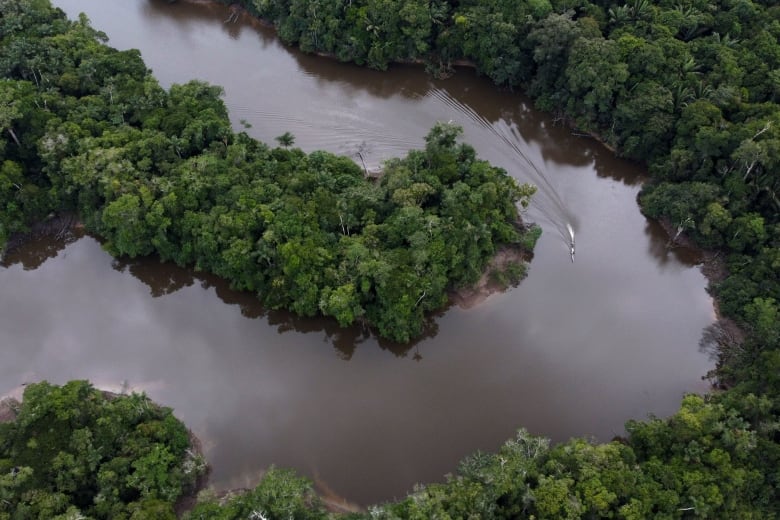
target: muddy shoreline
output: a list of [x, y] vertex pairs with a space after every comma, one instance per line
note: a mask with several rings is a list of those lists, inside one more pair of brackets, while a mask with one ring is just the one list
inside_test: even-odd
[[450, 291], [450, 302], [464, 310], [469, 310], [483, 303], [494, 294], [505, 292], [517, 284], [511, 283], [502, 283], [494, 274], [504, 272], [514, 264], [524, 266], [530, 261], [532, 254], [518, 247], [510, 246], [501, 247], [489, 262], [479, 280], [473, 285]]

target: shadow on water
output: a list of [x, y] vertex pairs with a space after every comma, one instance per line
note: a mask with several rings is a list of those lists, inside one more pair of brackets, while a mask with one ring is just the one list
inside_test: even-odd
[[662, 269], [669, 265], [681, 265], [686, 267], [690, 267], [700, 265], [704, 259], [701, 251], [681, 245], [672, 245], [667, 233], [659, 223], [651, 220], [647, 220], [645, 228], [645, 234], [648, 238], [648, 253], [656, 259], [658, 266]]
[[36, 270], [47, 261], [56, 257], [69, 245], [75, 242], [85, 235], [81, 230], [68, 230], [64, 232], [55, 234], [36, 234], [25, 239], [20, 239], [19, 243], [11, 247], [0, 261], [0, 267], [7, 268], [13, 265], [20, 264], [24, 270]]
[[179, 29], [183, 32], [187, 32], [197, 29], [197, 24], [221, 22], [222, 29], [232, 40], [237, 40], [244, 30], [256, 30], [263, 47], [278, 43], [274, 30], [266, 26], [263, 22], [252, 17], [242, 10], [236, 11], [230, 7], [216, 2], [171, 2], [167, 0], [148, 0], [140, 5], [146, 21], [152, 21], [156, 18], [165, 17], [175, 19]]
[[[151, 297], [160, 298], [196, 284], [205, 290], [214, 289], [215, 293], [225, 304], [237, 306], [243, 316], [249, 319], [263, 319], [280, 334], [291, 332], [322, 335], [322, 341], [332, 346], [340, 359], [347, 361], [351, 359], [359, 345], [370, 341], [399, 358], [406, 358], [414, 348], [413, 360], [418, 361], [423, 358], [419, 353], [418, 344], [434, 337], [438, 332], [437, 319], [447, 313], [445, 309], [427, 316], [422, 335], [412, 343], [400, 344], [378, 337], [371, 328], [358, 324], [343, 328], [333, 319], [325, 317], [302, 317], [288, 311], [271, 309], [264, 307], [255, 295], [246, 291], [238, 291], [231, 288], [229, 282], [213, 274], [200, 272], [168, 262], [161, 262], [155, 257], [135, 258], [113, 258], [110, 266], [118, 272], [130, 274], [149, 288]], [[0, 266], [6, 268], [19, 264], [26, 270], [36, 270], [47, 261], [55, 258], [71, 244], [86, 236], [97, 239], [78, 230], [60, 237], [50, 236], [34, 237], [16, 247], [5, 256]]]
[[195, 30], [200, 23], [221, 24], [223, 31], [236, 41], [244, 31], [252, 31], [257, 35], [262, 47], [275, 46], [283, 49], [295, 59], [301, 71], [314, 79], [320, 84], [335, 83], [343, 87], [368, 93], [373, 96], [384, 98], [400, 95], [412, 98], [418, 92], [423, 92], [429, 87], [430, 83], [421, 66], [405, 65], [393, 65], [393, 75], [359, 66], [351, 63], [344, 63], [333, 58], [304, 53], [296, 48], [284, 45], [278, 38], [276, 30], [267, 22], [254, 17], [240, 9], [236, 18], [232, 8], [215, 2], [180, 2], [172, 3], [167, 0], [147, 0], [142, 6], [146, 21], [164, 17], [175, 21], [178, 27], [184, 32]]
[[191, 270], [179, 267], [174, 264], [156, 261], [152, 258], [137, 259], [115, 258], [111, 264], [113, 269], [122, 273], [128, 273], [149, 287], [151, 295], [156, 298], [175, 293], [182, 288], [193, 286], [197, 280], [203, 288], [207, 283], [203, 277]]
[[641, 186], [647, 179], [647, 174], [645, 169], [640, 165], [624, 159], [617, 158], [614, 153], [603, 145], [595, 142], [593, 153], [593, 163], [596, 173], [599, 177], [618, 181], [627, 186]]
[[[249, 319], [263, 319], [280, 334], [291, 332], [322, 335], [322, 342], [329, 344], [334, 348], [339, 358], [349, 361], [360, 344], [370, 341], [399, 358], [406, 358], [411, 350], [415, 349], [414, 360], [422, 359], [417, 348], [419, 343], [434, 337], [438, 331], [436, 319], [444, 314], [446, 310], [431, 314], [427, 317], [422, 336], [410, 344], [400, 344], [377, 337], [375, 331], [359, 324], [343, 328], [334, 319], [321, 316], [315, 317], [303, 317], [287, 311], [270, 309], [262, 305], [255, 295], [246, 291], [238, 291], [231, 288], [229, 282], [215, 275], [196, 271], [151, 257], [132, 259], [124, 257], [112, 259], [112, 268], [116, 271], [129, 274], [149, 287], [151, 296], [157, 298], [172, 294], [179, 290], [197, 284], [205, 290], [214, 289], [215, 293], [225, 304], [237, 306], [243, 316]], [[71, 242], [40, 240], [20, 248], [24, 258], [41, 256], [45, 253], [52, 258]], [[33, 268], [41, 265], [45, 259]]]

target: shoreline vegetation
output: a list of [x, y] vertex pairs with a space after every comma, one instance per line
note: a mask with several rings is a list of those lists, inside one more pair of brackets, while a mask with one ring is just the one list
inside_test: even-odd
[[51, 385], [47, 382], [33, 383], [0, 400], [0, 519], [47, 518], [63, 520], [74, 518], [149, 519], [174, 520], [177, 513], [192, 507], [197, 493], [204, 484], [207, 467], [197, 438], [166, 408], [153, 403], [143, 394], [126, 394], [96, 389], [86, 381], [72, 381], [62, 386]]
[[[10, 99], [2, 178], [9, 188], [2, 203], [8, 209], [0, 223], [0, 244], [12, 243], [36, 221], [38, 231], [59, 219], [44, 220], [44, 215], [76, 214], [86, 230], [104, 239], [104, 246], [113, 256], [150, 257], [209, 272], [228, 280], [234, 289], [253, 292], [268, 309], [285, 309], [304, 317], [319, 315], [334, 318], [342, 328], [356, 323], [373, 329], [378, 336], [405, 344], [422, 335], [430, 315], [448, 305], [448, 293], [476, 283], [496, 250], [507, 245], [532, 251], [539, 229], [518, 225], [518, 206], [526, 207], [536, 188], [518, 184], [506, 172], [478, 158], [473, 147], [459, 142], [460, 127], [438, 122], [426, 137], [425, 148], [385, 163], [381, 177], [367, 176], [351, 159], [320, 151], [307, 154], [294, 147], [294, 135], [283, 134], [276, 149], [232, 130], [219, 88], [197, 81], [163, 90], [145, 67], [137, 51], [118, 52], [101, 44], [105, 37], [82, 19], [68, 27], [63, 20], [17, 29], [29, 33], [29, 46], [38, 54], [62, 54], [44, 65], [28, 69], [25, 44], [16, 50], [6, 37], [6, 48], [22, 53], [9, 56], [0, 96]], [[22, 4], [15, 14], [24, 25], [27, 5]]]
[[522, 89], [534, 99], [538, 107], [599, 142], [619, 156], [648, 165], [651, 179], [638, 198], [642, 211], [666, 228], [672, 245], [683, 242], [703, 252], [702, 268], [714, 299], [718, 324], [701, 341], [718, 359], [718, 368], [707, 376], [716, 387], [756, 390], [753, 367], [759, 356], [774, 367], [778, 364], [778, 326], [767, 325], [780, 317], [780, 221], [780, 82], [780, 7], [765, 1], [688, 2], [685, 8], [659, 1], [607, 2], [542, 0], [516, 3], [496, 1], [429, 2], [426, 6], [403, 0], [365, 0], [307, 9], [298, 1], [216, 0], [276, 28], [279, 39], [304, 51], [382, 70], [396, 63], [424, 63], [431, 74], [446, 77], [457, 63], [468, 63], [499, 86]]
[[45, 219], [33, 223], [29, 225], [27, 231], [18, 231], [11, 234], [8, 238], [4, 247], [0, 252], [0, 265], [2, 265], [7, 257], [32, 239], [46, 237], [51, 237], [58, 240], [68, 238], [74, 231], [77, 232], [83, 230], [83, 225], [75, 214], [68, 212], [62, 213], [52, 213], [47, 215]]
[[[528, 265], [533, 257], [533, 251], [521, 246], [501, 246], [487, 263], [481, 275], [475, 283], [448, 291], [448, 304], [456, 305], [465, 311], [481, 304], [494, 294], [500, 293], [518, 285], [527, 274]], [[84, 230], [84, 225], [76, 215], [69, 213], [59, 214], [51, 213], [45, 220], [32, 224], [27, 232], [18, 232], [10, 236], [0, 258], [0, 265], [19, 248], [23, 247], [30, 240], [47, 237], [68, 242], [72, 239], [81, 236]], [[526, 225], [519, 220], [514, 224], [521, 233], [539, 234], [541, 230], [535, 225]]]
[[[246, 0], [249, 12], [273, 21], [282, 40], [307, 52], [331, 52], [340, 60], [383, 69], [395, 60], [424, 59], [432, 73], [447, 72], [455, 60], [467, 58], [498, 85], [525, 89], [543, 110], [563, 115], [583, 130], [602, 136], [621, 156], [648, 164], [652, 180], [638, 198], [643, 211], [704, 247], [722, 252], [726, 276], [712, 287], [721, 313], [741, 325], [746, 337], [712, 334], [719, 365], [711, 377], [724, 391], [683, 398], [680, 410], [670, 418], [627, 422], [628, 437], [597, 445], [578, 438], [554, 447], [522, 430], [495, 453], [477, 453], [464, 459], [446, 483], [420, 486], [404, 500], [376, 506], [346, 518], [675, 518], [777, 518], [780, 499], [780, 226], [778, 222], [780, 170], [780, 8], [767, 0], [672, 3], [637, 0], [630, 3], [542, 0], [524, 2], [375, 0], [332, 1]], [[243, 176], [241, 164], [261, 159], [281, 166], [277, 179], [304, 161], [350, 169], [331, 156], [309, 156], [284, 147], [271, 150], [225, 128], [226, 115], [214, 88], [195, 83], [162, 91], [151, 78], [136, 53], [107, 51], [85, 19], [70, 24], [43, 2], [0, 0], [0, 65], [1, 184], [0, 241], [63, 206], [81, 214], [86, 227], [106, 236], [111, 252], [136, 256], [157, 251], [160, 257], [210, 270], [244, 273], [248, 237], [224, 243], [231, 230], [247, 228], [258, 218], [286, 223], [265, 241], [297, 227], [294, 219], [262, 198], [269, 190], [275, 199], [292, 188], [298, 210], [313, 202], [302, 195], [320, 187], [311, 173], [282, 188], [252, 185], [248, 194], [229, 189]], [[221, 503], [205, 496], [185, 518], [329, 518], [308, 482], [285, 470], [271, 470], [256, 489]], [[434, 147], [395, 165], [402, 174], [390, 197], [412, 203], [393, 221], [402, 231], [438, 186], [431, 177], [415, 178], [415, 165], [434, 164], [440, 180], [456, 173], [464, 160], [483, 174], [492, 171], [452, 138], [451, 128], [440, 127], [430, 140]], [[270, 258], [264, 248], [252, 260], [286, 263], [279, 275], [263, 282], [293, 290], [305, 288], [326, 266], [321, 243], [300, 241], [287, 248], [287, 258]], [[46, 486], [17, 491], [13, 465], [0, 472], [0, 492], [29, 502], [55, 493], [56, 499], [34, 502], [53, 518], [81, 505], [90, 507], [83, 495], [75, 505]], [[317, 311], [321, 304], [348, 321], [355, 308], [348, 303], [359, 282], [319, 299], [303, 292], [306, 310]], [[318, 191], [334, 210], [326, 224], [348, 237], [361, 223], [348, 222], [338, 199]], [[232, 204], [263, 208], [259, 215], [226, 211]], [[315, 270], [299, 271], [305, 252], [315, 252]], [[417, 301], [418, 294], [401, 294], [403, 285], [388, 300]], [[370, 189], [358, 200], [378, 214]], [[186, 237], [191, 248], [177, 251], [172, 240]], [[197, 181], [189, 191], [178, 189], [175, 180]], [[499, 234], [508, 233], [512, 219], [499, 219]], [[385, 327], [413, 332], [415, 328], [389, 321]], [[131, 472], [135, 483], [146, 474], [140, 464]], [[424, 219], [417, 239], [432, 238]], [[0, 501], [0, 520], [15, 518]], [[193, 210], [206, 200], [209, 207], [201, 217]], [[357, 247], [344, 260], [364, 258]], [[471, 269], [469, 281], [477, 278], [482, 269]], [[351, 174], [338, 182], [352, 186]]]

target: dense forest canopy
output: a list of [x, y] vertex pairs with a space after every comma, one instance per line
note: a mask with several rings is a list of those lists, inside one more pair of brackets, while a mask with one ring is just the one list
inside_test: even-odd
[[701, 246], [722, 251], [727, 275], [712, 285], [722, 314], [738, 321], [752, 335], [739, 345], [729, 334], [710, 334], [721, 354], [721, 366], [715, 377], [721, 385], [747, 384], [757, 361], [777, 372], [780, 360], [780, 221], [780, 6], [768, 0], [670, 1], [632, 0], [627, 2], [576, 0], [429, 0], [239, 0], [248, 12], [274, 22], [282, 40], [309, 52], [327, 53], [340, 59], [385, 70], [393, 61], [423, 62], [433, 74], [449, 75], [455, 63], [466, 60], [498, 85], [526, 90], [541, 108], [556, 113], [603, 140], [621, 156], [648, 164], [652, 179], [639, 198], [644, 213], [693, 238]]
[[[721, 357], [713, 378], [724, 390], [707, 397], [688, 396], [672, 418], [628, 423], [628, 438], [597, 445], [578, 439], [556, 446], [521, 431], [495, 454], [477, 453], [465, 459], [447, 483], [421, 487], [403, 501], [371, 508], [366, 518], [777, 518], [780, 501], [780, 172], [780, 7], [767, 0], [678, 1], [496, 0], [246, 0], [246, 9], [275, 23], [283, 41], [380, 69], [395, 61], [422, 61], [436, 74], [449, 74], [454, 63], [465, 58], [499, 85], [526, 89], [541, 107], [564, 115], [580, 128], [593, 132], [624, 156], [648, 164], [653, 179], [639, 198], [644, 212], [681, 230], [725, 259], [727, 276], [713, 286], [721, 311], [744, 327], [745, 339], [710, 331]], [[70, 23], [44, 0], [0, 0], [0, 165], [0, 241], [55, 209], [71, 208], [119, 254], [150, 255], [214, 271], [266, 299], [266, 304], [331, 315], [345, 324], [364, 316], [385, 335], [404, 340], [420, 332], [425, 310], [439, 306], [447, 285], [471, 282], [498, 244], [524, 241], [514, 225], [516, 202], [531, 195], [455, 141], [457, 130], [445, 125], [433, 128], [425, 149], [389, 163], [381, 183], [365, 182], [355, 164], [333, 155], [266, 146], [231, 130], [217, 88], [196, 82], [162, 91], [134, 51], [116, 52], [101, 44], [105, 38], [83, 19]], [[208, 499], [191, 512], [190, 518], [326, 518], [308, 483], [284, 471], [275, 471], [253, 492], [224, 501]], [[399, 265], [398, 277], [389, 276], [389, 262]], [[451, 243], [445, 232], [462, 233]]]
[[[422, 61], [436, 73], [447, 74], [458, 60], [468, 60], [499, 85], [524, 88], [543, 109], [562, 113], [582, 129], [594, 132], [623, 156], [648, 163], [656, 183], [643, 197], [643, 206], [651, 216], [670, 218], [706, 246], [761, 253], [765, 246], [776, 245], [780, 197], [780, 108], [780, 7], [771, 2], [742, 0], [661, 2], [637, 0], [626, 2], [575, 0], [481, 1], [355, 0], [318, 1], [286, 0], [241, 0], [247, 11], [275, 22], [282, 39], [307, 51], [326, 52], [340, 59], [383, 69], [394, 61]], [[775, 283], [760, 293], [761, 298], [779, 291]]]
[[136, 518], [174, 519], [174, 502], [185, 493], [191, 491], [206, 468], [205, 462], [192, 448], [189, 433], [184, 425], [173, 416], [170, 409], [159, 407], [142, 394], [116, 395], [98, 391], [84, 381], [73, 381], [61, 387], [43, 383], [27, 385], [22, 402], [6, 401], [0, 409], [7, 408], [15, 415], [13, 422], [0, 423], [0, 520], [30, 519], [67, 519], [87, 518], [113, 520]]
[[[335, 318], [342, 327], [358, 322], [376, 327], [379, 335], [405, 343], [424, 333], [426, 313], [446, 306], [450, 290], [476, 282], [500, 247], [532, 248], [540, 230], [523, 227], [517, 207], [526, 205], [535, 188], [519, 185], [505, 172], [477, 158], [472, 146], [457, 143], [460, 128], [437, 123], [426, 138], [426, 148], [387, 163], [380, 180], [373, 180], [350, 159], [323, 152], [306, 153], [286, 146], [273, 149], [245, 135], [233, 133], [219, 88], [195, 81], [163, 90], [147, 70], [137, 51], [118, 52], [101, 43], [106, 37], [93, 29], [85, 18], [69, 23], [60, 13], [33, 2], [4, 2], [0, 92], [3, 138], [0, 142], [1, 191], [0, 248], [11, 234], [57, 210], [76, 211], [88, 229], [103, 237], [110, 253], [132, 257], [150, 255], [221, 275], [239, 289], [255, 292], [268, 307], [288, 309], [305, 317], [320, 313]], [[284, 133], [278, 141], [290, 146], [294, 137]]]

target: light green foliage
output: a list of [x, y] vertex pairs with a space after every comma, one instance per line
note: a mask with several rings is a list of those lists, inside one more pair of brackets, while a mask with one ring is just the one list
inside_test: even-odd
[[[667, 217], [673, 226], [689, 230], [693, 233], [697, 233], [697, 228], [707, 231], [712, 235], [710, 226], [714, 217], [717, 213], [718, 202], [721, 197], [717, 186], [707, 183], [696, 182], [678, 183], [667, 183], [657, 185], [645, 190], [640, 197], [643, 208], [648, 215], [658, 218]], [[724, 217], [721, 213], [721, 222]]]
[[745, 306], [746, 319], [754, 328], [757, 335], [766, 341], [767, 346], [776, 348], [780, 347], [780, 311], [777, 302], [774, 298], [766, 298], [756, 297], [751, 304]]
[[741, 252], [749, 248], [756, 250], [760, 249], [768, 237], [765, 227], [765, 222], [762, 216], [755, 213], [748, 213], [739, 216], [733, 219], [729, 228], [730, 237], [727, 242], [731, 249], [737, 252]]
[[524, 250], [529, 251], [533, 251], [535, 247], [536, 243], [542, 235], [542, 228], [536, 224], [530, 226], [530, 227], [520, 240], [520, 245]]
[[150, 253], [152, 249], [146, 226], [145, 211], [138, 196], [129, 194], [124, 194], [106, 206], [102, 213], [102, 223], [105, 234], [114, 237], [105, 247], [116, 255], [126, 255], [133, 257]]
[[698, 229], [706, 241], [708, 245], [718, 246], [724, 244], [724, 237], [727, 230], [732, 221], [730, 213], [718, 202], [712, 202], [706, 205], [706, 210], [698, 225]]
[[220, 506], [215, 500], [204, 500], [184, 516], [184, 520], [242, 520], [247, 519], [286, 520], [292, 518], [299, 520], [324, 520], [329, 517], [320, 504], [310, 482], [297, 476], [291, 471], [271, 468], [256, 488], [248, 492], [231, 497]]
[[353, 283], [349, 283], [332, 290], [323, 290], [320, 305], [320, 309], [324, 314], [332, 316], [336, 318], [341, 326], [345, 327], [353, 323], [362, 314], [363, 310], [361, 306]]

